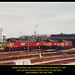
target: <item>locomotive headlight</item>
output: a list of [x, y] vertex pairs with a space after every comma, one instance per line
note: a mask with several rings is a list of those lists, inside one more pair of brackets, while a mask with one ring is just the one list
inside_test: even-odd
[[43, 45], [45, 44], [44, 42]]
[[56, 45], [56, 43], [53, 44]]
[[68, 45], [68, 43], [65, 44]]

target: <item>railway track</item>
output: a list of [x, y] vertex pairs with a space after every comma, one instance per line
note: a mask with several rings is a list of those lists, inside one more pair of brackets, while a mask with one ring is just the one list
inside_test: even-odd
[[[52, 49], [48, 50], [50, 49], [46, 50], [34, 50], [34, 52], [32, 51], [28, 53], [25, 51], [19, 51], [15, 52], [17, 51], [13, 52], [9, 53], [10, 52], [4, 52], [2, 55], [0, 52], [0, 62], [6, 61], [4, 62], [6, 63], [0, 63], [1, 64], [11, 64], [12, 63], [12, 59], [13, 60], [24, 59], [28, 59], [26, 58], [30, 59], [28, 58], [34, 58], [34, 59], [30, 61], [35, 62], [37, 62], [42, 61], [40, 62], [44, 61], [53, 60], [65, 58], [71, 57], [69, 58], [74, 57], [75, 57], [75, 50], [71, 51], [65, 51], [67, 52], [61, 51], [56, 51]], [[39, 53], [43, 53], [44, 54], [42, 59], [39, 59]], [[11, 62], [7, 63], [5, 62], [7, 61], [11, 61]], [[47, 57], [49, 58], [46, 58]]]
[[[31, 63], [34, 65], [44, 65], [42, 64], [46, 65], [44, 64], [48, 65], [46, 64], [51, 65], [60, 65], [69, 63], [74, 62], [75, 62], [75, 55], [67, 55], [69, 56], [64, 56], [52, 57], [48, 58], [36, 59], [31, 59]], [[12, 65], [12, 61], [8, 61], [4, 63], [0, 63], [0, 65], [3, 64]]]
[[[51, 53], [53, 51], [51, 50], [48, 51], [44, 50], [34, 50], [29, 52], [27, 51], [19, 51], [7, 52], [0, 53], [0, 58], [9, 57], [17, 56], [22, 55], [35, 55], [41, 53], [46, 53], [44, 54], [48, 53]], [[51, 52], [49, 52], [49, 51], [50, 51]]]
[[41, 62], [51, 60], [56, 60], [63, 59], [67, 58], [65, 59], [70, 58], [74, 58], [75, 60], [75, 55], [65, 55], [67, 56], [61, 55], [63, 56], [55, 56], [47, 58], [38, 59], [34, 59], [33, 58], [32, 63], [36, 62], [34, 63], [39, 62]]
[[[47, 49], [34, 49], [32, 50], [19, 50], [15, 51], [14, 49], [14, 51], [10, 51], [10, 53], [14, 53], [21, 52], [36, 52], [40, 51], [47, 52]], [[0, 53], [5, 53], [3, 54], [8, 53], [9, 53], [9, 51], [7, 52], [6, 53], [4, 48], [3, 50], [0, 50]], [[54, 49], [48, 49], [48, 51], [53, 52], [57, 50]]]
[[[75, 54], [74, 55], [72, 54], [71, 55], [66, 55], [65, 57], [64, 55], [60, 55], [60, 56], [52, 56], [52, 57], [42, 58], [42, 59], [37, 58], [38, 57], [38, 55], [35, 55], [35, 58], [34, 58], [34, 55], [33, 56], [30, 55], [30, 56], [19, 56], [19, 57], [2, 58], [2, 59], [0, 59], [0, 62], [2, 61], [3, 62], [3, 61], [10, 61], [11, 60], [12, 61], [12, 60], [18, 60], [18, 59], [27, 59], [27, 58], [34, 58], [34, 59], [31, 59], [31, 61], [33, 64], [34, 62], [43, 62], [43, 61], [56, 60], [56, 59], [72, 58], [72, 57], [75, 57]], [[6, 64], [5, 62], [3, 63]], [[2, 63], [0, 63], [1, 65]], [[8, 63], [7, 64], [8, 64]], [[9, 64], [10, 64], [10, 63]]]
[[[15, 53], [3, 54], [0, 55], [0, 61], [9, 60], [23, 58], [21, 59], [25, 58], [29, 58], [38, 57], [40, 52], [36, 52], [38, 53], [33, 54], [35, 53]], [[69, 54], [67, 55], [71, 54], [75, 54], [75, 51], [69, 52], [63, 52], [57, 51], [59, 52], [43, 52], [44, 56], [43, 54], [44, 57], [49, 56], [62, 55], [66, 55]], [[41, 53], [42, 53], [42, 52], [41, 51]]]
[[1, 55], [4, 54], [10, 54], [11, 52], [11, 54], [15, 53], [13, 54], [18, 53], [31, 53], [29, 54], [33, 53], [37, 53], [42, 52], [40, 53], [49, 52], [64, 52], [62, 53], [66, 52], [70, 52], [68, 51], [72, 52], [73, 51], [74, 53], [75, 49], [71, 51], [71, 49], [67, 51], [68, 50], [62, 50], [50, 49], [38, 49], [28, 50], [30, 51], [26, 50], [16, 51], [5, 52], [5, 50], [4, 49], [0, 49], [0, 53]]
[[4, 55], [8, 54], [6, 55], [10, 54], [8, 55], [13, 54], [22, 53], [29, 54], [27, 53], [31, 54], [40, 53], [44, 53], [49, 52], [47, 53], [52, 52], [56, 52], [61, 54], [62, 53], [70, 52], [67, 54], [71, 53], [75, 53], [75, 50], [67, 50], [69, 51], [65, 50], [62, 50], [50, 49], [45, 50], [47, 49], [33, 49], [35, 50], [30, 50], [28, 53], [28, 50], [18, 51], [5, 52], [3, 49], [4, 52], [0, 52], [0, 56], [1, 55], [5, 54]]
[[70, 59], [58, 61], [53, 62], [49, 63], [43, 63], [46, 64], [53, 65], [57, 65], [68, 64], [72, 62], [75, 62], [75, 57], [74, 59]]
[[0, 48], [0, 52], [4, 52], [6, 50], [4, 48]]

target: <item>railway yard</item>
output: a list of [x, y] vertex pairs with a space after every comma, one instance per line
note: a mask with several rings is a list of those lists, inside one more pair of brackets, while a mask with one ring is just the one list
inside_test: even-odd
[[[13, 65], [12, 62], [16, 60], [27, 59], [31, 60], [31, 64], [29, 65], [44, 65], [42, 64], [47, 65], [69, 65], [70, 63], [70, 66], [72, 62], [73, 64], [71, 65], [75, 65], [74, 63], [75, 61], [75, 48], [71, 48], [73, 49], [60, 50], [52, 49], [35, 49], [31, 50], [27, 51], [29, 50], [17, 51], [5, 52], [5, 50], [4, 49], [0, 49], [0, 65]], [[39, 55], [40, 53], [43, 54], [43, 57], [40, 58]]]

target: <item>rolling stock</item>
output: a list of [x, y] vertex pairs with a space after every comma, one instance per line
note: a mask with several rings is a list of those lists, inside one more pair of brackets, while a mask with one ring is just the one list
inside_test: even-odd
[[26, 50], [31, 49], [29, 50], [34, 49], [52, 49], [50, 48], [54, 49], [52, 48], [57, 49], [65, 49], [73, 47], [72, 46], [72, 42], [70, 41], [63, 41], [65, 40], [61, 41], [60, 40], [46, 41], [37, 41], [39, 42], [28, 41], [24, 39], [14, 39], [10, 38], [6, 40], [5, 45], [4, 47], [6, 51], [8, 51], [10, 47], [10, 50]]
[[58, 40], [57, 43], [57, 47], [55, 48], [60, 49], [68, 49], [72, 47], [72, 42], [70, 41], [62, 40]]

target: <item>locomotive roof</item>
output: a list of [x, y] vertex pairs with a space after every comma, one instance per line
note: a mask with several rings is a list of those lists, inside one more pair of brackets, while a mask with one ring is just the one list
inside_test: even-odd
[[8, 38], [7, 40], [15, 41], [18, 40], [25, 40], [27, 39], [15, 38]]
[[[9, 38], [5, 41], [9, 41], [10, 40], [12, 42], [19, 41], [23, 42], [27, 42], [28, 40], [28, 39], [18, 38]], [[33, 41], [29, 39], [29, 41], [30, 42], [35, 42], [37, 41]]]

